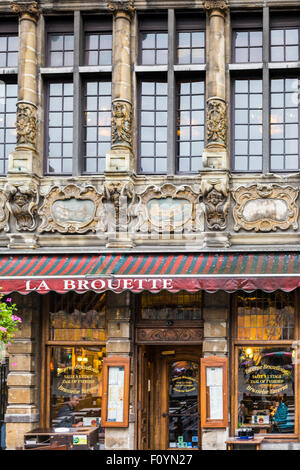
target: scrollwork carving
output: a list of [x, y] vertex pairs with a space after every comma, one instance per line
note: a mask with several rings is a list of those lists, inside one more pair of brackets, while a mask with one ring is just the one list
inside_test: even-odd
[[259, 231], [265, 232], [274, 231], [278, 229], [285, 230], [291, 227], [295, 230], [298, 228], [298, 208], [296, 204], [296, 200], [300, 191], [290, 186], [282, 186], [274, 184], [267, 185], [261, 184], [253, 184], [247, 187], [241, 186], [233, 192], [233, 197], [236, 203], [233, 209], [233, 215], [235, 223], [234, 230], [237, 231], [241, 229]]
[[27, 2], [18, 2], [14, 1], [11, 6], [13, 12], [22, 16], [23, 15], [27, 14], [28, 15], [34, 19], [38, 19], [40, 12], [39, 6], [37, 1]]
[[112, 11], [125, 11], [131, 13], [135, 12], [134, 11], [134, 0], [107, 0], [107, 7]]
[[205, 0], [204, 3], [204, 9], [210, 12], [213, 10], [219, 10], [224, 12], [228, 10], [229, 4], [228, 0]]
[[6, 184], [4, 190], [7, 197], [7, 204], [10, 212], [16, 220], [17, 230], [22, 231], [31, 231], [35, 230], [36, 226], [35, 214], [36, 214], [38, 205], [39, 197], [38, 189], [36, 184], [32, 182], [23, 184], [17, 185]]
[[103, 195], [96, 191], [94, 187], [89, 185], [81, 187], [74, 184], [70, 184], [64, 187], [54, 186], [46, 196], [41, 207], [39, 208], [38, 213], [42, 217], [42, 222], [38, 230], [40, 232], [50, 231], [52, 232], [57, 231], [61, 233], [85, 233], [90, 230], [93, 232], [99, 231], [104, 232], [106, 229], [104, 208], [102, 204]]
[[7, 196], [4, 191], [0, 191], [0, 231], [3, 230], [6, 232], [10, 231], [9, 230], [9, 226], [8, 221], [9, 217], [9, 213]]
[[207, 227], [211, 230], [225, 230], [227, 223], [227, 218], [229, 207], [230, 199], [229, 195], [228, 184], [226, 180], [209, 180], [203, 182], [202, 187], [203, 195], [203, 199], [205, 206], [205, 210]]
[[146, 328], [137, 328], [137, 342], [140, 343], [183, 343], [187, 342], [196, 343], [201, 343], [203, 339], [203, 328], [199, 327], [189, 328], [176, 328], [172, 327], [164, 328]]
[[160, 187], [153, 185], [146, 188], [142, 194], [138, 195], [138, 202], [135, 207], [135, 215], [137, 219], [134, 228], [136, 232], [151, 233], [152, 231], [160, 233], [180, 232], [202, 232], [204, 229], [202, 205], [198, 202], [200, 194], [193, 191], [191, 187], [184, 185], [178, 187], [168, 183]]
[[[133, 213], [132, 209], [135, 199], [135, 192], [134, 185], [130, 182], [107, 182], [104, 187], [104, 191], [107, 207], [106, 214], [109, 221], [108, 225], [110, 225], [112, 230], [117, 232], [122, 231], [127, 231], [130, 220]], [[109, 208], [109, 203], [112, 204], [114, 210], [112, 212]]]

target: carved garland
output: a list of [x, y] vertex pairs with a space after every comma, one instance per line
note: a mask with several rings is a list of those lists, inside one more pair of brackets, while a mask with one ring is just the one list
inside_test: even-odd
[[23, 102], [19, 102], [17, 105], [16, 128], [17, 136], [17, 146], [23, 146], [29, 145], [35, 147], [36, 143], [37, 126], [36, 113], [36, 107], [29, 103]]
[[112, 148], [117, 146], [120, 147], [124, 146], [127, 147], [131, 147], [132, 143], [132, 107], [130, 103], [126, 101], [122, 100], [115, 100], [112, 104]]
[[292, 226], [295, 231], [298, 227], [298, 208], [296, 204], [296, 200], [300, 190], [287, 186], [281, 186], [274, 184], [268, 185], [254, 184], [247, 187], [242, 186], [233, 192], [233, 197], [236, 203], [233, 209], [233, 215], [235, 223], [234, 228], [235, 232], [241, 229], [260, 231], [264, 232], [275, 231], [278, 229], [285, 230]]
[[[54, 186], [45, 198], [43, 203], [38, 212], [42, 218], [42, 222], [38, 230], [40, 232], [50, 231], [52, 232], [57, 231], [61, 233], [84, 233], [90, 230], [94, 232], [99, 231], [103, 232], [106, 230], [104, 209], [102, 203], [103, 195], [98, 193], [93, 186], [87, 186], [81, 187], [71, 184], [64, 187]], [[70, 207], [70, 202], [64, 202], [73, 200], [76, 205], [74, 208]], [[82, 201], [82, 207], [78, 210], [78, 201]], [[56, 213], [53, 211], [55, 206]]]
[[207, 141], [208, 145], [217, 144], [221, 144], [222, 146], [226, 146], [226, 105], [224, 101], [218, 98], [212, 98], [207, 101], [207, 121], [206, 119], [207, 127]]

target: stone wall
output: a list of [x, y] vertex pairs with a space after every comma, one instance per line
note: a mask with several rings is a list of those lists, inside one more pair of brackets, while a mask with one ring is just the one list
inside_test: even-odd
[[9, 371], [7, 379], [8, 391], [8, 404], [5, 416], [6, 430], [6, 446], [7, 450], [19, 448], [23, 448], [24, 438], [24, 434], [34, 428], [39, 426], [40, 372], [40, 327], [41, 323], [40, 308], [41, 298], [37, 295], [31, 294], [27, 296], [23, 296], [15, 294], [12, 297], [18, 308], [18, 312], [23, 321], [20, 329], [16, 334], [15, 341], [9, 348]]

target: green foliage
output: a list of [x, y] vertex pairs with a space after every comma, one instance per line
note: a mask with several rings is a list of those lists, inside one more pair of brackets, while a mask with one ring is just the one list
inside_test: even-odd
[[13, 341], [14, 336], [19, 327], [22, 322], [22, 319], [14, 313], [18, 311], [16, 304], [11, 303], [13, 299], [7, 298], [3, 301], [3, 294], [0, 294], [0, 342], [7, 344]]

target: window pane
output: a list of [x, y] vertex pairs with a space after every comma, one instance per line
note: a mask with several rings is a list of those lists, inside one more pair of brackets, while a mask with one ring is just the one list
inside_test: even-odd
[[141, 91], [140, 129], [140, 167], [142, 172], [156, 173], [165, 173], [167, 161], [166, 156], [167, 130], [167, 92], [168, 90], [166, 82], [142, 82], [140, 87]]
[[202, 168], [202, 153], [204, 145], [204, 94], [205, 92], [204, 81], [182, 81], [177, 84], [177, 161], [177, 168], [179, 172], [195, 172]]
[[16, 119], [17, 90], [17, 85], [8, 83], [3, 80], [2, 79], [0, 87], [0, 146], [1, 144], [0, 153], [0, 174], [5, 174], [7, 170], [9, 153], [14, 149], [16, 142], [16, 129], [15, 125]]
[[72, 174], [73, 126], [73, 84], [65, 82], [53, 82], [48, 85], [49, 89], [48, 106], [48, 132], [47, 136], [48, 142], [48, 153], [47, 157], [48, 161], [48, 173], [67, 174]]
[[260, 125], [262, 121], [262, 80], [250, 79], [252, 80], [235, 80], [234, 105], [235, 109], [234, 114], [234, 169], [237, 171], [262, 171], [262, 126]]
[[150, 33], [143, 32], [141, 35], [141, 63], [145, 65], [156, 65], [154, 64], [162, 65], [168, 63], [168, 34], [160, 32]]
[[290, 78], [285, 80], [271, 79], [271, 113], [270, 122], [271, 158], [271, 169], [276, 170], [298, 170], [299, 141], [298, 110], [298, 96], [296, 92], [298, 85], [298, 78]]
[[85, 173], [92, 173], [92, 168], [96, 168], [96, 173], [102, 173], [105, 166], [106, 151], [109, 149], [111, 140], [111, 83], [103, 81], [95, 82], [88, 81], [85, 85], [85, 103], [84, 107], [85, 125], [84, 148]]

